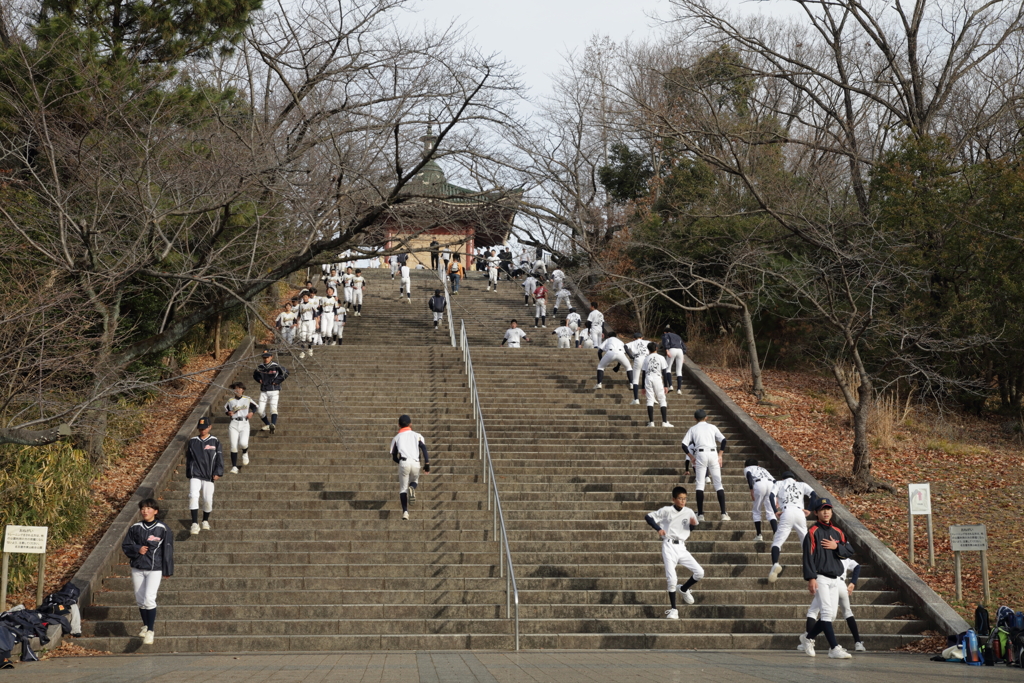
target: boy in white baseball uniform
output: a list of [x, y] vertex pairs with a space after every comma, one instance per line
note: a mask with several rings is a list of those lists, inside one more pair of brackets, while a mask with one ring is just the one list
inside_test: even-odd
[[309, 292], [305, 292], [302, 296], [302, 300], [297, 307], [297, 312], [299, 320], [299, 324], [298, 333], [300, 348], [306, 349], [300, 352], [300, 359], [305, 357], [307, 353], [311, 356], [313, 355], [313, 348], [314, 338], [319, 320], [318, 315], [319, 305], [311, 300], [313, 295]]
[[488, 277], [488, 284], [487, 291], [491, 291], [491, 287], [496, 293], [499, 273], [500, 259], [493, 250], [489, 252], [486, 260]]
[[411, 430], [411, 417], [403, 414], [399, 419], [399, 432], [393, 439], [391, 443], [390, 452], [394, 462], [398, 465], [399, 489], [399, 496], [403, 511], [402, 520], [409, 520], [408, 503], [416, 500], [416, 493], [420, 471], [420, 456], [422, 455], [424, 465], [422, 470], [426, 473], [430, 472], [429, 456], [422, 435]]
[[538, 281], [537, 285], [533, 291], [532, 295], [535, 302], [535, 323], [534, 328], [537, 328], [538, 324], [542, 327], [546, 329], [546, 312], [547, 290], [543, 283]]
[[524, 300], [524, 306], [529, 307], [529, 302], [534, 290], [537, 287], [538, 281], [531, 273], [523, 282]]
[[578, 348], [586, 348], [590, 349], [594, 348], [590, 329], [591, 325], [590, 321], [586, 321], [583, 328], [578, 330]]
[[654, 427], [653, 405], [655, 400], [659, 402], [662, 419], [662, 426], [670, 428], [674, 427], [667, 419], [667, 394], [671, 385], [671, 378], [668, 372], [668, 363], [663, 357], [656, 353], [657, 345], [650, 341], [648, 355], [645, 356], [641, 368], [641, 377], [640, 381], [647, 398], [648, 427]]
[[291, 302], [286, 302], [284, 306], [284, 311], [279, 314], [275, 321], [275, 325], [279, 332], [279, 336], [285, 344], [290, 345], [294, 343], [297, 315], [293, 310]]
[[566, 321], [563, 325], [556, 328], [552, 334], [557, 336], [557, 348], [571, 348], [571, 339], [573, 335], [573, 332]]
[[762, 508], [772, 528], [773, 533], [777, 531], [778, 523], [770, 498], [776, 480], [766, 469], [759, 466], [756, 457], [744, 461], [744, 473], [750, 492], [752, 503], [752, 517], [755, 528], [755, 542], [763, 541], [762, 528]]
[[361, 318], [361, 311], [363, 303], [364, 290], [366, 289], [366, 281], [362, 274], [361, 269], [356, 269], [352, 282], [352, 304], [355, 310], [354, 315]]
[[604, 318], [603, 314], [599, 310], [599, 305], [595, 302], [591, 302], [590, 306], [591, 310], [588, 316], [591, 340], [595, 349], [600, 349], [604, 339], [604, 329], [603, 331]]
[[391, 279], [394, 280], [400, 264], [399, 265], [398, 256], [393, 254], [388, 259], [390, 269]]
[[670, 373], [675, 370], [677, 381], [677, 394], [682, 394], [681, 388], [686, 348], [680, 336], [672, 331], [670, 326], [666, 325], [664, 334], [661, 339], [661, 346], [665, 351], [670, 363]]
[[625, 347], [623, 342], [615, 336], [611, 336], [604, 342], [599, 350], [600, 359], [597, 369], [597, 384], [595, 389], [603, 389], [604, 369], [613, 362], [617, 364], [612, 370], [617, 372], [621, 366], [627, 367], [627, 377], [631, 386], [633, 382], [633, 374], [631, 368], [631, 364], [625, 353]]
[[344, 304], [346, 308], [353, 303], [352, 298], [352, 285], [355, 275], [352, 267], [348, 267], [342, 277], [342, 284]]
[[552, 271], [551, 276], [553, 280], [553, 288], [556, 293], [561, 291], [563, 289], [564, 281], [564, 272], [560, 268], [556, 268], [556, 269]]
[[[676, 596], [678, 592], [687, 604], [694, 604], [694, 598], [690, 590], [704, 575], [704, 570], [686, 549], [685, 542], [691, 531], [697, 527], [699, 522], [692, 510], [686, 507], [687, 493], [685, 487], [677, 486], [672, 491], [673, 503], [646, 515], [644, 520], [657, 531], [662, 540], [662, 555], [671, 607], [666, 612], [666, 619], [679, 619]], [[678, 585], [677, 566], [681, 565], [693, 572], [691, 576], [683, 585]]]
[[625, 344], [626, 355], [632, 360], [633, 378], [632, 386], [634, 398], [631, 404], [636, 406], [640, 403], [638, 395], [642, 385], [640, 381], [643, 367], [645, 359], [649, 352], [648, 347], [648, 342], [642, 339], [642, 334], [638, 332], [634, 334], [634, 341]]
[[837, 611], [840, 590], [847, 590], [842, 577], [845, 571], [842, 561], [854, 555], [854, 550], [842, 531], [832, 523], [832, 504], [828, 498], [821, 498], [816, 507], [817, 522], [809, 529], [802, 542], [803, 575], [808, 584], [808, 591], [820, 601], [820, 618], [807, 634], [800, 636], [800, 641], [804, 646], [804, 653], [811, 657], [815, 657], [814, 638], [824, 631], [830, 647], [829, 658], [848, 659], [852, 656], [837, 643], [832, 624]]
[[560, 307], [565, 306], [570, 306], [571, 296], [571, 291], [567, 288], [556, 289], [554, 308], [553, 309], [553, 315], [557, 317]]
[[411, 304], [411, 270], [407, 264], [402, 264], [399, 269], [400, 277], [400, 299], [403, 293], [406, 295], [406, 303]]
[[[281, 383], [288, 377], [288, 371], [273, 360], [273, 353], [267, 351], [262, 354], [263, 361], [253, 372], [253, 379], [260, 384], [260, 393], [258, 405], [258, 412], [264, 424], [260, 431], [270, 431], [272, 435], [276, 430], [276, 426]], [[268, 411], [270, 415], [269, 421], [267, 415]]]
[[510, 322], [510, 328], [505, 333], [502, 341], [500, 345], [504, 346], [507, 342], [509, 348], [520, 348], [522, 340], [530, 341], [525, 331], [517, 327], [517, 320], [513, 319]]
[[577, 313], [573, 307], [570, 307], [568, 315], [566, 317], [566, 324], [573, 332], [573, 339], [576, 347], [579, 348], [579, 332], [582, 325], [582, 321], [581, 316]]
[[721, 468], [727, 441], [719, 429], [706, 421], [707, 412], [699, 408], [694, 414], [697, 423], [688, 430], [682, 442], [682, 448], [694, 458], [698, 520], [704, 521], [703, 509], [706, 474], [709, 473], [720, 505], [722, 521], [730, 521], [731, 517], [727, 514], [725, 494], [721, 478]]
[[258, 407], [245, 393], [245, 386], [240, 381], [229, 386], [234, 392], [233, 398], [229, 399], [225, 405], [225, 412], [230, 419], [229, 428], [230, 452], [232, 467], [230, 473], [239, 473], [238, 454], [240, 447], [242, 455], [241, 465], [249, 465], [248, 447], [250, 432], [250, 425], [249, 420], [254, 413], [258, 411]]
[[814, 491], [808, 484], [796, 481], [793, 472], [786, 471], [781, 474], [781, 479], [776, 482], [769, 497], [770, 505], [776, 510], [778, 517], [778, 526], [775, 531], [771, 553], [772, 559], [772, 567], [768, 576], [768, 581], [773, 584], [784, 569], [779, 562], [782, 547], [792, 529], [796, 530], [802, 542], [807, 533], [806, 518], [810, 511], [803, 506], [805, 497], [811, 498], [813, 507], [817, 497]]
[[[189, 482], [189, 507], [192, 521], [190, 532], [193, 536], [200, 533], [200, 529], [210, 530], [209, 518], [212, 508], [215, 483], [224, 473], [221, 444], [218, 439], [210, 434], [212, 423], [209, 418], [204, 417], [199, 420], [197, 427], [199, 435], [191, 438], [186, 453], [185, 475]], [[198, 513], [200, 494], [203, 499], [203, 515], [201, 528], [198, 519]]]
[[339, 275], [336, 268], [331, 268], [330, 273], [326, 280], [327, 285], [334, 290], [335, 296], [342, 298], [341, 290], [343, 283], [343, 277]]
[[[861, 566], [856, 560], [848, 558], [842, 560], [844, 572], [840, 577], [841, 582], [838, 593], [838, 610], [843, 610], [843, 617], [847, 623], [855, 644], [855, 651], [866, 652], [866, 648], [860, 637], [858, 626], [850, 605], [850, 600], [860, 576]], [[821, 599], [819, 594], [815, 592], [815, 597], [808, 609], [805, 636], [815, 625], [821, 613]], [[845, 585], [847, 573], [851, 573], [849, 585]], [[805, 646], [801, 644], [796, 647], [801, 652], [805, 651]]]
[[318, 312], [320, 332], [324, 345], [331, 344], [337, 344], [336, 317], [340, 304], [336, 297], [334, 288], [329, 286], [326, 292], [326, 296], [320, 297], [318, 301], [319, 305]]

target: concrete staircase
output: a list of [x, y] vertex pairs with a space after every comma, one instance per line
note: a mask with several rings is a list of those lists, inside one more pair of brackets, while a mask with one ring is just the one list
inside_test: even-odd
[[[438, 284], [430, 272], [413, 271], [413, 304], [402, 302], [387, 270], [371, 270], [362, 317], [349, 317], [344, 346], [317, 348], [312, 359], [280, 358], [293, 373], [282, 399], [281, 427], [273, 437], [254, 432], [250, 466], [218, 483], [211, 531], [188, 537], [184, 474], [164, 496], [178, 540], [176, 575], [161, 586], [155, 651], [199, 651], [512, 648], [513, 639], [480, 468], [460, 351], [451, 348], [446, 328], [434, 332], [425, 300]], [[472, 273], [452, 302], [455, 324], [466, 320], [520, 591], [522, 648], [793, 648], [810, 598], [799, 570], [799, 544], [794, 533], [781, 556], [786, 568], [777, 584], [767, 584], [771, 533], [766, 524], [765, 543], [755, 543], [741, 461], [755, 451], [692, 386], [670, 396], [669, 415], [676, 429], [646, 428], [646, 405], [632, 406], [624, 372], [606, 374], [605, 390], [594, 392], [595, 351], [555, 349], [552, 316], [546, 329], [535, 330], [518, 285], [502, 282], [498, 293], [486, 292], [482, 274]], [[642, 519], [645, 513], [667, 503], [672, 486], [683, 482], [692, 491], [692, 477], [684, 481], [680, 441], [696, 407], [705, 407], [731, 443], [723, 471], [732, 522], [720, 522], [717, 502], [709, 490], [706, 521], [687, 544], [707, 574], [694, 589], [696, 605], [680, 604], [680, 621], [664, 620], [667, 605], [658, 538]], [[917, 638], [927, 628], [866, 565], [852, 604], [869, 649], [886, 649]], [[138, 617], [125, 564], [88, 611], [82, 646], [118, 651], [139, 649]], [[410, 521], [401, 521], [394, 466], [385, 450], [404, 411], [426, 439], [436, 466], [425, 476]], [[534, 341], [521, 350], [498, 348], [511, 317], [518, 317]], [[841, 641], [851, 647], [844, 622], [835, 622]], [[214, 433], [226, 441], [226, 424], [216, 424]]]

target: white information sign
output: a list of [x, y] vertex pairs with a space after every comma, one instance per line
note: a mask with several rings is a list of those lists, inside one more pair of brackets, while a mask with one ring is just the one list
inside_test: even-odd
[[42, 526], [28, 526], [8, 525], [5, 531], [3, 553], [46, 553], [48, 527]]
[[979, 524], [973, 525], [952, 525], [949, 527], [951, 550], [957, 552], [987, 551], [987, 533], [985, 525]]
[[932, 514], [930, 498], [930, 484], [924, 483], [922, 484], [909, 484], [908, 488], [910, 515], [928, 515]]

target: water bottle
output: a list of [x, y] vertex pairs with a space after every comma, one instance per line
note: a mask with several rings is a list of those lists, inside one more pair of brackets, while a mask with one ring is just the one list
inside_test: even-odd
[[964, 660], [966, 664], [974, 666], [982, 666], [983, 662], [980, 655], [977, 634], [973, 629], [968, 629], [964, 638]]

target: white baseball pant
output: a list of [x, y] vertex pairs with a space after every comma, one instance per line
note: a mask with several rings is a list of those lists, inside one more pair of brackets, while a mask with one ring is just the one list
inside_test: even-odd
[[283, 327], [279, 330], [281, 338], [285, 344], [290, 345], [294, 343], [295, 333], [295, 326], [289, 326], [287, 327]]
[[560, 278], [555, 278], [553, 281], [553, 289], [557, 292], [563, 289], [563, 280]]
[[325, 339], [332, 336], [334, 332], [335, 322], [335, 313], [321, 313], [320, 322], [320, 334]]
[[343, 296], [344, 301], [347, 305], [352, 303], [353, 288], [349, 286], [346, 286], [342, 288], [344, 289]]
[[363, 290], [354, 288], [352, 290], [352, 298], [351, 305], [363, 305]]
[[782, 510], [779, 519], [778, 528], [775, 533], [772, 546], [781, 549], [790, 532], [795, 529], [798, 534], [800, 541], [802, 542], [807, 533], [806, 517], [801, 507], [788, 506]]
[[760, 480], [755, 483], [753, 488], [752, 515], [753, 521], [758, 522], [762, 521], [761, 509], [764, 508], [765, 516], [768, 520], [775, 520], [776, 516], [769, 501], [769, 495], [773, 487], [773, 483], [769, 480]]
[[614, 363], [619, 363], [627, 369], [632, 368], [632, 364], [626, 355], [621, 352], [606, 351], [599, 362], [597, 369], [603, 371], [605, 368]]
[[401, 288], [401, 292], [404, 292], [407, 296], [411, 297], [411, 278], [402, 278], [400, 284]]
[[228, 426], [230, 445], [230, 452], [237, 453], [240, 446], [243, 450], [247, 450], [250, 436], [250, 424], [247, 418], [240, 420], [232, 418]]
[[299, 331], [298, 336], [300, 342], [313, 342], [316, 331], [316, 320], [304, 320], [299, 322]]
[[632, 360], [633, 380], [633, 385], [639, 385], [642, 372], [642, 366], [646, 356], [638, 356]]
[[418, 458], [415, 460], [406, 460], [402, 461], [398, 464], [399, 492], [401, 494], [407, 492], [410, 484], [418, 482], [420, 471], [420, 463]]
[[579, 339], [579, 324], [575, 322], [571, 322], [567, 325], [573, 333], [572, 339], [575, 341]]
[[662, 551], [668, 592], [675, 592], [679, 585], [676, 566], [681, 565], [691, 571], [694, 579], [699, 580], [704, 577], [704, 570], [688, 551], [682, 541], [675, 543], [665, 537], [662, 543]]
[[488, 277], [489, 285], [496, 287], [498, 282], [498, 278], [499, 270], [496, 268], [488, 268]]
[[593, 326], [591, 328], [591, 339], [594, 348], [599, 348], [604, 341], [603, 326], [603, 322], [601, 325]]
[[146, 570], [131, 568], [131, 575], [137, 606], [141, 609], [155, 609], [157, 606], [156, 599], [162, 576], [162, 570]]
[[[850, 596], [847, 588], [841, 580], [838, 595], [838, 608], [843, 611], [843, 619], [847, 619], [854, 616], [850, 602]], [[821, 611], [820, 584], [819, 579], [819, 589], [815, 594], [814, 598], [807, 611], [807, 617], [817, 619]], [[837, 609], [836, 615], [839, 613]]]
[[389, 262], [390, 272], [393, 278], [398, 271], [400, 266], [397, 262]]
[[443, 311], [439, 312], [434, 310], [433, 315], [433, 321], [436, 323], [443, 322], [445, 315]]
[[723, 489], [721, 478], [721, 468], [716, 451], [705, 451], [696, 453], [694, 462], [696, 482], [695, 483], [695, 490], [700, 491], [704, 491], [705, 481], [707, 476], [711, 476], [713, 488], [717, 491]]
[[667, 407], [667, 399], [663, 380], [660, 374], [649, 373], [646, 379], [644, 386], [646, 393], [647, 406], [653, 406], [656, 400], [659, 402], [660, 406]]
[[845, 591], [844, 581], [838, 578], [834, 578], [828, 577], [818, 574], [816, 578], [817, 587], [815, 595], [815, 600], [819, 602], [820, 612], [820, 621], [832, 622], [836, 616], [840, 590]]
[[558, 348], [571, 348], [571, 337], [559, 337], [558, 340], [558, 345], [557, 343]]
[[535, 299], [535, 317], [546, 317], [546, 299]]
[[213, 496], [215, 487], [214, 482], [203, 480], [196, 478], [189, 479], [190, 484], [189, 489], [189, 509], [194, 510], [199, 508], [199, 502], [200, 494], [202, 494], [203, 504], [203, 510], [208, 513], [212, 511], [213, 501]]
[[593, 349], [594, 345], [592, 339], [587, 338], [582, 341], [581, 346], [582, 348]]
[[266, 417], [268, 406], [270, 414], [276, 414], [278, 410], [280, 391], [275, 390], [273, 391], [261, 391], [258, 403], [258, 414], [262, 417]]
[[684, 355], [682, 349], [667, 349], [667, 357], [669, 364], [669, 370], [670, 374], [674, 374], [678, 377], [683, 375]]

